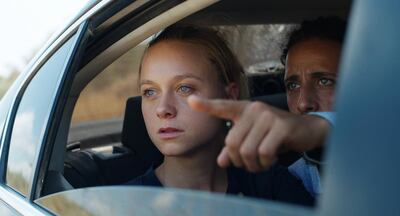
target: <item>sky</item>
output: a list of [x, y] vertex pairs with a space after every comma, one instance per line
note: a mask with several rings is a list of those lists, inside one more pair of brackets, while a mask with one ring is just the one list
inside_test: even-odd
[[29, 59], [33, 57], [36, 52], [50, 39], [51, 35], [61, 28], [78, 13], [89, 0], [0, 0], [0, 25], [1, 29], [0, 38], [0, 76], [7, 77], [13, 68], [15, 68], [20, 71], [23, 70]]

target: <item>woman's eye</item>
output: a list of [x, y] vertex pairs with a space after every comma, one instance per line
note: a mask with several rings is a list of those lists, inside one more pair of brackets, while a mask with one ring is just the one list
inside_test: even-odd
[[334, 84], [334, 81], [332, 79], [322, 78], [321, 78], [318, 83], [319, 85], [326, 86], [330, 86]]
[[286, 86], [287, 90], [291, 91], [300, 87], [301, 86], [297, 83], [293, 82], [290, 82], [286, 84]]
[[185, 94], [189, 94], [193, 92], [193, 88], [188, 86], [181, 86], [178, 88], [178, 92]]
[[147, 89], [143, 91], [142, 95], [146, 97], [150, 97], [155, 95], [156, 93], [156, 91], [152, 89]]

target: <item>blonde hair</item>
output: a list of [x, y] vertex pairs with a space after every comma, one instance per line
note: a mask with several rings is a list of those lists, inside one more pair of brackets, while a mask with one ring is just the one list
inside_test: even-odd
[[[226, 85], [232, 82], [239, 86], [239, 99], [245, 99], [249, 97], [249, 93], [247, 84], [247, 80], [242, 66], [235, 55], [228, 46], [227, 43], [218, 31], [210, 28], [190, 25], [183, 25], [175, 24], [165, 29], [149, 43], [148, 49], [157, 43], [167, 40], [176, 40], [191, 43], [202, 46], [206, 51], [210, 62], [219, 73], [218, 76], [221, 82]], [[140, 77], [141, 69], [140, 67], [139, 74], [139, 79]]]

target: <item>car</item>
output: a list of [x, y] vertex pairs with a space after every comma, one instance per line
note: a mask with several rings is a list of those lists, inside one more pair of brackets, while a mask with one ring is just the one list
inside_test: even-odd
[[[256, 0], [252, 1], [220, 0], [159, 0], [104, 0], [89, 2], [81, 12], [40, 51], [0, 101], [0, 215], [246, 215], [400, 215], [398, 195], [400, 191], [400, 174], [398, 170], [400, 147], [398, 140], [400, 98], [397, 89], [400, 68], [397, 55], [400, 49], [399, 2], [386, 0], [378, 1], [322, 1]], [[327, 15], [338, 15], [349, 21], [345, 44], [340, 67], [340, 78], [336, 98], [337, 123], [327, 142], [328, 147], [325, 153], [327, 164], [324, 170], [324, 194], [318, 198], [317, 205], [313, 208], [243, 197], [177, 189], [124, 186], [124, 182], [142, 173], [153, 163], [160, 160], [160, 155], [149, 140], [141, 116], [139, 97], [134, 97], [134, 90], [121, 100], [105, 101], [103, 105], [94, 105], [95, 109], [104, 110], [113, 105], [120, 110], [121, 118], [110, 118], [105, 114], [103, 120], [75, 123], [80, 104], [87, 91], [96, 90], [96, 85], [89, 87], [97, 78], [111, 88], [106, 75], [110, 67], [116, 67], [115, 62], [127, 60], [140, 62], [140, 55], [135, 54], [145, 47], [151, 37], [168, 26], [177, 22], [187, 23], [203, 22], [211, 26], [222, 26], [264, 24], [298, 23], [303, 20]], [[275, 101], [284, 98], [283, 89], [275, 88], [263, 92], [262, 84], [252, 96], [275, 95], [261, 99], [285, 109]], [[279, 83], [279, 76], [270, 77], [267, 73], [257, 79], [262, 81], [273, 80]], [[107, 89], [94, 99], [101, 100], [111, 89]], [[118, 95], [128, 91], [111, 93]]]

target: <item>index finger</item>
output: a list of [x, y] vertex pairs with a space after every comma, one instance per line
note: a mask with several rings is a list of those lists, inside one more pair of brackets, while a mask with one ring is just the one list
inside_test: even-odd
[[249, 102], [245, 101], [236, 101], [224, 99], [209, 99], [201, 98], [197, 96], [192, 95], [188, 97], [188, 103], [191, 108], [197, 111], [204, 112], [208, 113], [214, 116], [225, 119], [234, 121], [238, 120], [241, 114], [245, 107]]

